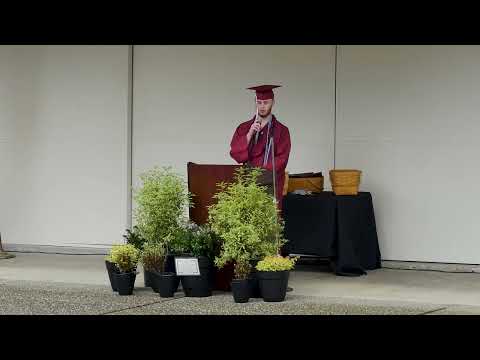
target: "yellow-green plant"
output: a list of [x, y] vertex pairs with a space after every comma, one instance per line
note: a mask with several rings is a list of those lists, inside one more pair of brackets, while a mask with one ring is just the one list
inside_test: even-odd
[[179, 227], [185, 217], [186, 210], [191, 204], [191, 194], [188, 192], [185, 180], [181, 175], [174, 172], [171, 167], [156, 167], [151, 170], [145, 172], [140, 175], [143, 184], [139, 189], [135, 190], [134, 198], [136, 203], [134, 214], [139, 235], [148, 242], [160, 242], [164, 240], [166, 235], [174, 233]]
[[149, 271], [164, 272], [165, 261], [167, 254], [167, 249], [164, 243], [145, 243], [142, 252], [141, 250], [140, 260], [145, 270]]
[[265, 186], [258, 185], [257, 180], [261, 173], [261, 169], [248, 170], [242, 167], [236, 170], [235, 181], [229, 184], [222, 183], [218, 184], [219, 192], [215, 195], [216, 203], [209, 207], [209, 223], [212, 230], [219, 236], [221, 244], [220, 255], [215, 258], [215, 263], [218, 267], [222, 267], [228, 262], [232, 261], [240, 264], [236, 268], [235, 278], [244, 278], [249, 261], [262, 258], [268, 255], [273, 255], [277, 253], [280, 246], [286, 241], [282, 238], [283, 222], [278, 217], [278, 211], [271, 195], [269, 195]]
[[111, 250], [109, 255], [112, 262], [116, 264], [120, 271], [124, 273], [129, 272], [136, 270], [137, 265], [140, 253], [140, 251], [130, 244], [124, 245], [114, 245]]
[[292, 270], [295, 264], [298, 259], [297, 257], [291, 257], [293, 258], [278, 256], [266, 256], [263, 260], [259, 261], [256, 267], [257, 271], [285, 271]]

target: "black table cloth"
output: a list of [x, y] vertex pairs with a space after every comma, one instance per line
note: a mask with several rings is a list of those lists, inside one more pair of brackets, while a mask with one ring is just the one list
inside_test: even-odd
[[330, 259], [334, 270], [337, 275], [352, 276], [366, 275], [366, 270], [373, 270], [381, 267], [381, 257], [378, 242], [372, 198], [371, 194], [367, 192], [360, 192], [356, 195], [341, 195], [337, 196], [332, 192], [325, 191], [321, 193], [309, 195], [300, 195], [289, 193], [283, 198], [283, 218], [285, 222], [285, 237], [288, 241], [284, 248], [284, 253], [293, 254], [314, 255]]

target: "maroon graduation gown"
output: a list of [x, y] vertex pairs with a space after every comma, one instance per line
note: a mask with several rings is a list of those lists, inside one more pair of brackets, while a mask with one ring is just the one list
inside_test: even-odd
[[[230, 153], [231, 157], [239, 163], [249, 163], [253, 166], [263, 168], [263, 162], [266, 149], [268, 123], [260, 132], [257, 144], [254, 145], [255, 139], [255, 133], [251, 139], [250, 144], [247, 144], [246, 136], [256, 117], [239, 125], [236, 130], [231, 141], [231, 149]], [[288, 161], [291, 147], [290, 136], [288, 128], [280, 122], [272, 114], [272, 124], [274, 135], [276, 182], [276, 196], [280, 211], [282, 207], [283, 190], [285, 179], [285, 171]], [[270, 149], [270, 154], [265, 169], [269, 170], [273, 170], [272, 163], [272, 153]]]

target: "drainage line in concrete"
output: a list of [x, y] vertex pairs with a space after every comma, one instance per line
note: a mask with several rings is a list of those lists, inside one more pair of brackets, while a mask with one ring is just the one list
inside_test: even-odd
[[112, 311], [104, 313], [99, 314], [101, 315], [108, 315], [123, 311], [132, 309], [144, 307], [156, 304], [159, 304], [173, 301], [178, 300], [184, 298], [184, 296], [183, 296], [176, 298], [168, 299], [157, 301], [154, 302], [141, 305], [130, 307], [125, 308]]
[[440, 308], [432, 310], [419, 314], [420, 315], [424, 315], [429, 314], [440, 311], [447, 309], [447, 307], [442, 307], [444, 308]]
[[400, 268], [384, 267], [380, 268], [383, 269], [401, 270], [412, 271], [426, 271], [435, 272], [450, 273], [473, 274], [477, 274], [477, 272], [472, 270], [473, 271], [447, 271], [443, 270], [427, 269], [412, 269]]

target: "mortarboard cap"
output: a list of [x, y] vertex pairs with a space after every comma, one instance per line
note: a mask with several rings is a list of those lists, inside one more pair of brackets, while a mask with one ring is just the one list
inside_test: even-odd
[[272, 89], [277, 88], [282, 86], [274, 85], [260, 85], [262, 86], [257, 86], [248, 88], [249, 90], [253, 90], [256, 91], [256, 95], [257, 99], [261, 100], [274, 99], [274, 94], [272, 90]]

